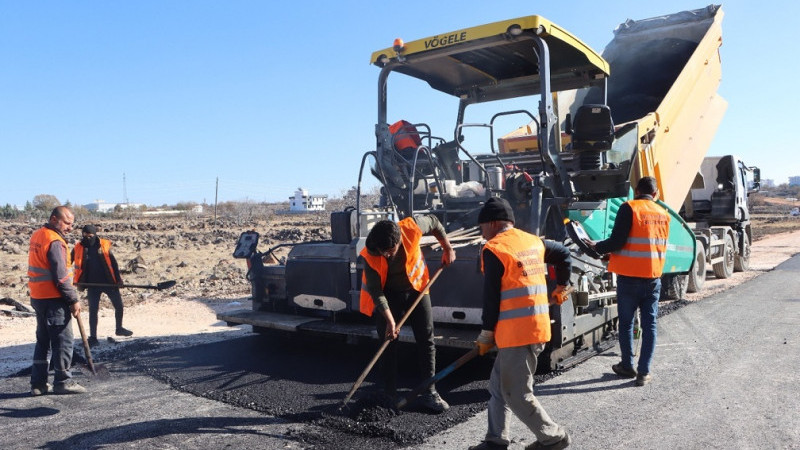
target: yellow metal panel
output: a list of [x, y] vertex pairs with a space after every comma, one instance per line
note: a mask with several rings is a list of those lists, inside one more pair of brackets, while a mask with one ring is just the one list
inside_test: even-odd
[[[409, 56], [415, 54], [456, 45], [462, 43], [499, 35], [505, 33], [513, 25], [519, 25], [521, 29], [535, 32], [541, 27], [543, 36], [551, 36], [569, 45], [584, 54], [589, 61], [607, 74], [609, 73], [609, 65], [602, 57], [579, 39], [561, 27], [540, 16], [534, 15], [487, 24], [432, 36], [426, 38], [405, 43], [405, 49], [402, 55]], [[372, 53], [370, 63], [377, 64], [382, 57], [396, 58], [396, 53], [392, 46]]]
[[[645, 135], [649, 129], [655, 129], [651, 147], [640, 149], [637, 176], [654, 176], [658, 180], [661, 199], [673, 209], [678, 210], [684, 201], [727, 107], [727, 102], [716, 94], [721, 80], [721, 67], [719, 53], [721, 42], [721, 29], [722, 11], [719, 9], [712, 24], [653, 115], [649, 115], [640, 120], [640, 135]], [[653, 117], [656, 122], [653, 128]]]

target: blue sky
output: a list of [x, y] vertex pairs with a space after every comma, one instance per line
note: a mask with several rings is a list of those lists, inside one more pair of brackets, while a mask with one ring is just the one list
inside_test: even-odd
[[[560, 25], [600, 52], [612, 37], [612, 30], [627, 18], [639, 19], [707, 6], [699, 2], [585, 1], [419, 1], [385, 2], [296, 0], [292, 2], [242, 1], [0, 1], [0, 148], [4, 170], [0, 182], [0, 203], [22, 205], [38, 194], [52, 194], [61, 200], [83, 205], [99, 198], [116, 203], [125, 200], [152, 205], [214, 201], [216, 181], [219, 177], [219, 200], [285, 201], [299, 185], [313, 193], [337, 196], [356, 183], [362, 154], [373, 149], [378, 69], [368, 64], [371, 52], [390, 46], [395, 36], [410, 40], [509, 18], [538, 14]], [[782, 79], [800, 72], [800, 64], [786, 50], [797, 43], [796, 7], [774, 1], [748, 2], [738, 0], [724, 3], [721, 94], [730, 103], [709, 155], [733, 153], [762, 168], [762, 177], [781, 183], [800, 172], [795, 150], [796, 87]], [[445, 118], [451, 128], [454, 104], [428, 104], [423, 110], [432, 116]], [[433, 133], [451, 137], [452, 128]]]

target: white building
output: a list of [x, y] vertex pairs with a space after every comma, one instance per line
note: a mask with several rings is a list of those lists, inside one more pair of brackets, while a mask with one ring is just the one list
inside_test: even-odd
[[293, 197], [289, 197], [290, 203], [290, 212], [301, 212], [320, 211], [324, 211], [327, 198], [327, 195], [309, 195], [307, 190], [299, 187], [295, 192]]
[[119, 206], [123, 209], [128, 208], [140, 208], [144, 204], [122, 203], [109, 203], [99, 199], [94, 201], [96, 202], [82, 205], [83, 207], [90, 211], [104, 213], [113, 212], [116, 207]]

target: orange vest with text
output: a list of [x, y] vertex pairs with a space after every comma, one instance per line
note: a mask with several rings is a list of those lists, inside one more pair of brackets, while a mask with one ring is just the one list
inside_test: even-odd
[[642, 278], [657, 278], [662, 275], [665, 262], [665, 257], [669, 232], [669, 217], [665, 209], [652, 200], [646, 199], [627, 201], [633, 212], [631, 228], [626, 242], [622, 249], [611, 253], [608, 266], [608, 270], [619, 275]]
[[544, 261], [544, 244], [540, 238], [515, 228], [511, 228], [497, 235], [486, 243], [484, 249], [492, 252], [504, 266], [504, 272], [501, 280], [500, 305], [499, 317], [495, 330], [495, 341], [498, 348], [514, 347], [548, 342], [551, 338], [551, 333], [546, 275], [546, 265]]
[[[401, 233], [401, 244], [404, 249], [406, 256], [405, 268], [408, 279], [414, 289], [420, 293], [429, 281], [429, 273], [423, 257], [419, 244], [422, 235], [422, 231], [413, 219], [409, 217], [398, 222]], [[359, 253], [368, 265], [380, 275], [381, 287], [385, 286], [388, 269], [387, 259], [381, 255], [376, 256], [369, 253], [366, 247]], [[366, 289], [366, 277], [362, 272], [362, 284], [360, 296], [360, 312], [371, 317], [374, 309], [374, 301]]]
[[[83, 266], [83, 256], [85, 247], [79, 242], [75, 244], [74, 253], [74, 283], [78, 283], [83, 271], [82, 264]], [[99, 247], [104, 257], [109, 274], [113, 284], [117, 283], [110, 257], [111, 241], [104, 239], [99, 239], [100, 244]]]
[[[70, 254], [65, 240], [59, 233], [46, 227], [42, 227], [33, 234], [30, 241], [28, 274], [29, 280], [28, 285], [31, 298], [38, 299], [52, 299], [61, 297], [61, 293], [57, 287], [58, 281], [67, 282], [72, 276], [72, 263]], [[51, 244], [57, 241], [63, 243], [65, 249], [66, 265], [68, 269], [68, 277], [64, 280], [58, 280], [54, 279], [47, 256]]]

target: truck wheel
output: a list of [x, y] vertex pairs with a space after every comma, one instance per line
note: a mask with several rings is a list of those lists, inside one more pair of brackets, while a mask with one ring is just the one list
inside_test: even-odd
[[661, 277], [662, 287], [661, 286], [660, 300], [676, 300], [683, 299], [686, 294], [688, 286], [688, 275], [666, 274]]
[[687, 291], [692, 293], [699, 292], [703, 288], [706, 278], [706, 270], [705, 247], [701, 242], [697, 242], [697, 246], [695, 260], [693, 270], [688, 275]]
[[724, 238], [723, 251], [723, 260], [720, 262], [713, 265], [713, 269], [716, 277], [720, 279], [726, 279], [732, 276], [734, 270], [735, 256], [736, 251], [735, 250], [733, 240], [730, 235], [726, 234]]
[[751, 252], [751, 248], [750, 244], [749, 239], [746, 233], [743, 233], [743, 250], [742, 254], [736, 253], [734, 260], [734, 272], [743, 272], [749, 270], [749, 263]]

